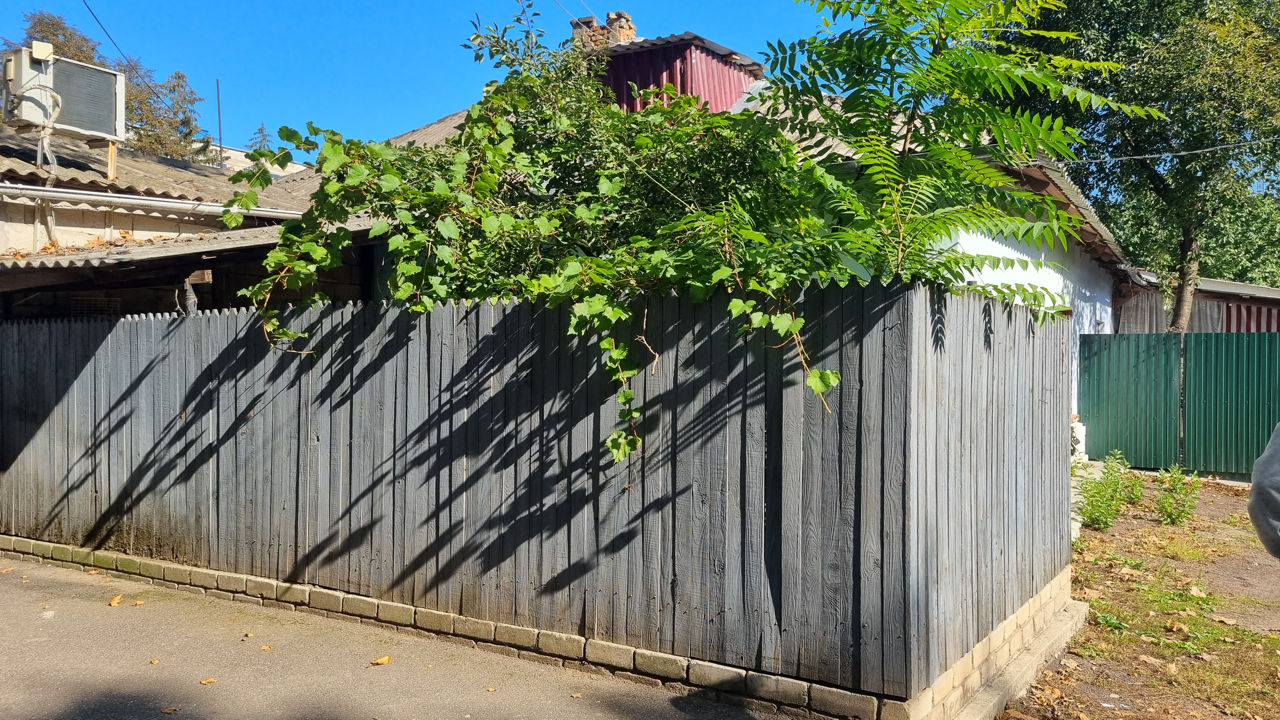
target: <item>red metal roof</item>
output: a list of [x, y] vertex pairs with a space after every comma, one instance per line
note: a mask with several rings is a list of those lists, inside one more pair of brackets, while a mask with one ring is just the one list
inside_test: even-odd
[[630, 84], [634, 83], [638, 89], [658, 88], [670, 83], [682, 94], [699, 96], [713, 112], [727, 111], [739, 101], [752, 83], [763, 75], [763, 66], [748, 58], [691, 33], [678, 35], [614, 45], [604, 49], [610, 60], [605, 81], [613, 90], [621, 106], [628, 111], [641, 110], [641, 102], [631, 93]]

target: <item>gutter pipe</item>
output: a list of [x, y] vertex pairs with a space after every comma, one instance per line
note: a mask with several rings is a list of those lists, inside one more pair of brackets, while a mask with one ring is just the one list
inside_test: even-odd
[[[92, 203], [111, 207], [163, 211], [180, 211], [190, 215], [221, 216], [228, 210], [222, 204], [169, 198], [163, 198], [51, 187], [47, 187], [10, 183], [0, 183], [0, 195], [18, 196], [57, 202], [77, 202]], [[287, 220], [299, 218], [303, 213], [299, 211], [262, 207], [243, 212], [245, 216]]]

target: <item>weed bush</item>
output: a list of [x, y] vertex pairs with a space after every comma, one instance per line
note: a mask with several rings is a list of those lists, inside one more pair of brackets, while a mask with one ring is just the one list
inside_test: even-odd
[[1157, 512], [1163, 524], [1170, 525], [1184, 525], [1195, 511], [1201, 486], [1201, 480], [1197, 477], [1188, 477], [1182, 468], [1176, 465], [1160, 473], [1157, 480], [1160, 490], [1156, 503]]
[[[1102, 471], [1099, 477], [1083, 479], [1079, 485], [1080, 500], [1078, 510], [1083, 525], [1095, 530], [1104, 531], [1111, 527], [1119, 515], [1122, 507], [1126, 502], [1139, 502], [1142, 497], [1141, 478], [1136, 478], [1136, 491], [1131, 485], [1130, 476], [1134, 476], [1120, 451], [1114, 450], [1104, 459]], [[1129, 500], [1136, 493], [1137, 500]]]
[[1102, 475], [1107, 484], [1115, 488], [1118, 497], [1121, 502], [1132, 505], [1138, 505], [1144, 500], [1142, 476], [1132, 470], [1120, 450], [1112, 450], [1105, 458], [1103, 464]]

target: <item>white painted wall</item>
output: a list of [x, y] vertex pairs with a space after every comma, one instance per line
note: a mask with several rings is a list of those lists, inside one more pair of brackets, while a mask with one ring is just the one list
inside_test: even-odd
[[1013, 240], [965, 232], [957, 241], [957, 248], [969, 253], [1042, 261], [1047, 266], [1027, 269], [1018, 268], [983, 271], [975, 280], [986, 283], [1020, 283], [1039, 286], [1064, 297], [1072, 310], [1072, 366], [1063, 370], [1071, 374], [1072, 399], [1071, 403], [1072, 413], [1077, 412], [1077, 394], [1079, 347], [1079, 337], [1083, 334], [1108, 334], [1114, 332], [1113, 309], [1112, 303], [1114, 280], [1098, 261], [1086, 253], [1077, 242], [1068, 249], [1060, 247], [1038, 249]]
[[[59, 203], [54, 206], [55, 228], [59, 245], [64, 248], [100, 244], [105, 241], [117, 242], [123, 239], [148, 240], [214, 232], [225, 229], [216, 216], [182, 217], [155, 212], [118, 210], [110, 212], [98, 209], [77, 207]], [[42, 223], [37, 222], [37, 212], [31, 204], [16, 202], [0, 196], [0, 253], [15, 251], [26, 253], [38, 252], [48, 244], [48, 237]]]

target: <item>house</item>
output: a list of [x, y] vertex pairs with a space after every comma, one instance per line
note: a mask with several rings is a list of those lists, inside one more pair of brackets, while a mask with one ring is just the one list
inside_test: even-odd
[[[1197, 286], [1188, 333], [1280, 332], [1280, 288], [1201, 277]], [[1168, 329], [1170, 312], [1158, 275], [1142, 270], [1138, 275], [1139, 283], [1128, 283], [1121, 287], [1117, 308], [1116, 333], [1162, 333]]]
[[[220, 219], [235, 188], [229, 181], [232, 170], [143, 155], [129, 150], [119, 150], [113, 165], [105, 149], [96, 149], [79, 140], [56, 136], [50, 139], [57, 170], [37, 164], [37, 137], [0, 126], [0, 318], [99, 316], [243, 306], [237, 291], [257, 278], [266, 249], [275, 242], [279, 222], [299, 216], [308, 204], [308, 192], [287, 181], [260, 192], [260, 206], [248, 213], [243, 228], [228, 232]], [[366, 296], [370, 282], [362, 285], [355, 268], [329, 276], [337, 299], [359, 299]]]

